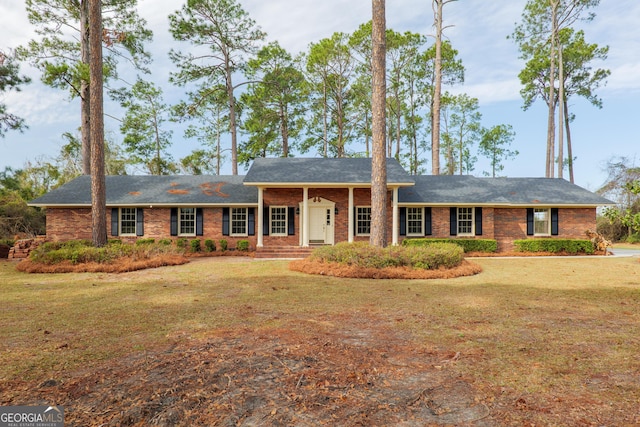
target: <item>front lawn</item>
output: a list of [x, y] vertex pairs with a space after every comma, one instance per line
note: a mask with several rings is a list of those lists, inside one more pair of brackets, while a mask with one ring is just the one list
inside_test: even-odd
[[473, 259], [484, 270], [481, 274], [453, 279], [415, 280], [344, 279], [289, 271], [288, 261], [261, 261], [248, 258], [200, 258], [183, 265], [123, 273], [24, 274], [16, 271], [14, 262], [0, 261], [0, 405], [63, 404], [68, 425], [325, 425], [526, 425], [637, 425], [640, 421], [637, 409], [640, 398], [640, 266], [636, 258], [569, 258]]

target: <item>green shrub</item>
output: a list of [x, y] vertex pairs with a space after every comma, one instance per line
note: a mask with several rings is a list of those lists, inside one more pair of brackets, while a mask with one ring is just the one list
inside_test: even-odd
[[205, 252], [215, 252], [216, 250], [216, 245], [214, 240], [210, 239], [206, 239], [204, 242], [205, 250]]
[[48, 242], [38, 247], [30, 253], [30, 259], [36, 262], [40, 262], [46, 264], [56, 264], [67, 260], [73, 264], [93, 262], [102, 263], [108, 263], [119, 257], [130, 256], [133, 252], [133, 245], [109, 244], [103, 247], [93, 247], [89, 241], [69, 241], [67, 242]]
[[170, 246], [172, 244], [172, 240], [167, 238], [163, 238], [158, 241], [158, 244], [164, 246]]
[[525, 239], [521, 240], [515, 240], [514, 245], [518, 251], [527, 252], [539, 252], [560, 253], [579, 254], [577, 253], [592, 254], [594, 253], [593, 243], [590, 240], [580, 239]]
[[10, 247], [13, 247], [15, 243], [15, 240], [11, 239], [0, 239], [0, 245], [6, 245]]
[[626, 242], [628, 243], [635, 244], [640, 243], [640, 233], [635, 233], [630, 235], [626, 238]]
[[249, 241], [247, 240], [238, 240], [236, 244], [236, 250], [241, 251], [245, 251], [245, 252], [249, 250]]
[[119, 258], [137, 259], [136, 260], [148, 259], [160, 254], [171, 254], [182, 253], [180, 249], [175, 248], [170, 245], [150, 243], [144, 244], [127, 244], [119, 242], [110, 242], [106, 246], [98, 248], [92, 246], [91, 242], [85, 241], [69, 241], [65, 242], [46, 242], [35, 249], [29, 254], [32, 261], [51, 265], [65, 261], [75, 264], [92, 262], [101, 263], [109, 263]]
[[185, 249], [187, 248], [188, 240], [185, 238], [181, 238], [176, 241], [177, 248]]
[[191, 252], [200, 252], [201, 250], [201, 241], [198, 239], [194, 239], [190, 241], [190, 246]]
[[220, 246], [221, 251], [226, 251], [228, 248], [228, 244], [227, 240], [223, 239], [219, 240]]
[[325, 262], [334, 262], [347, 265], [368, 268], [405, 267], [420, 269], [436, 269], [442, 267], [451, 268], [459, 265], [463, 259], [463, 249], [458, 245], [447, 243], [436, 243], [425, 246], [393, 246], [385, 248], [374, 247], [364, 242], [356, 243], [339, 243], [334, 246], [324, 246], [314, 250], [310, 258]]
[[142, 238], [144, 239], [140, 239], [136, 240], [135, 245], [137, 246], [153, 244], [155, 243], [155, 239], [151, 238]]
[[455, 244], [462, 247], [465, 252], [496, 252], [498, 246], [496, 240], [490, 239], [466, 239], [460, 238], [456, 239], [444, 238], [412, 238], [403, 240], [402, 245], [405, 246], [426, 246], [438, 243], [444, 243]]

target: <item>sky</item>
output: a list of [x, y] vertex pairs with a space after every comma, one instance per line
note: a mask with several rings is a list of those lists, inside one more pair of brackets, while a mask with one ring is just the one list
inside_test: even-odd
[[[526, 0], [459, 0], [446, 6], [444, 12], [445, 36], [455, 48], [466, 69], [464, 85], [446, 89], [478, 98], [484, 127], [510, 123], [516, 134], [512, 147], [520, 153], [514, 160], [508, 161], [501, 175], [516, 177], [544, 177], [547, 121], [547, 108], [541, 100], [526, 111], [522, 110], [521, 86], [517, 76], [524, 64], [513, 41], [507, 38], [521, 18]], [[576, 117], [571, 127], [574, 155], [577, 159], [574, 165], [576, 184], [593, 191], [606, 182], [606, 161], [622, 156], [639, 166], [640, 142], [636, 128], [639, 120], [640, 86], [640, 2], [636, 0], [601, 0], [594, 21], [578, 24], [585, 32], [586, 42], [610, 47], [608, 58], [604, 63], [594, 64], [594, 68], [608, 68], [611, 72], [606, 85], [597, 91], [604, 104], [601, 110], [578, 97], [570, 101], [570, 110]], [[22, 133], [10, 132], [0, 140], [0, 172], [7, 167], [22, 168], [27, 162], [55, 157], [64, 143], [61, 134], [75, 131], [79, 125], [79, 103], [69, 99], [66, 91], [49, 88], [40, 83], [38, 71], [23, 64], [21, 71], [34, 79], [19, 92], [0, 93], [0, 102], [6, 103], [10, 111], [26, 119], [29, 129]], [[371, 0], [239, 0], [242, 6], [267, 35], [267, 41], [277, 41], [292, 54], [306, 51], [309, 45], [340, 31], [350, 33], [371, 18]], [[154, 34], [154, 42], [148, 47], [154, 58], [152, 80], [163, 88], [165, 101], [171, 104], [183, 99], [185, 89], [173, 87], [168, 83], [169, 74], [174, 68], [167, 55], [170, 48], [178, 46], [169, 33], [167, 16], [180, 8], [183, 2], [174, 0], [139, 0], [139, 14], [146, 19]], [[400, 32], [410, 31], [428, 36], [433, 36], [433, 14], [430, 0], [391, 0], [386, 2], [387, 28]], [[26, 43], [35, 36], [34, 28], [29, 24], [23, 1], [0, 0], [0, 49], [6, 50]], [[184, 156], [197, 147], [197, 142], [185, 139], [177, 127], [173, 134], [172, 154], [176, 159]], [[104, 132], [119, 140], [118, 122], [106, 117]], [[472, 173], [478, 176], [489, 169], [488, 161], [481, 159]], [[122, 112], [105, 98], [105, 113], [117, 115]], [[230, 173], [229, 163], [221, 173]], [[427, 152], [429, 170], [431, 161]]]

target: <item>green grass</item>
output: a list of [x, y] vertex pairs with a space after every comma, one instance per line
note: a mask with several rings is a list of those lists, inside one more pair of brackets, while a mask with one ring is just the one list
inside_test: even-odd
[[[571, 258], [473, 259], [485, 269], [480, 275], [446, 280], [373, 280], [310, 276], [289, 271], [286, 261], [262, 261], [240, 258], [197, 259], [186, 265], [119, 274], [95, 273], [73, 273], [53, 275], [18, 273], [13, 262], [0, 262], [0, 380], [30, 379], [38, 381], [97, 366], [109, 360], [190, 340], [204, 338], [220, 330], [251, 330], [283, 327], [303, 331], [308, 322], [330, 322], [339, 329], [341, 316], [348, 314], [379, 322], [409, 337], [417, 347], [462, 354], [455, 369], [462, 375], [522, 393], [580, 393], [589, 377], [599, 374], [633, 379], [640, 367], [636, 354], [640, 344], [640, 263], [634, 258]], [[631, 387], [621, 380], [625, 385], [605, 391], [607, 398], [640, 398], [640, 386]]]

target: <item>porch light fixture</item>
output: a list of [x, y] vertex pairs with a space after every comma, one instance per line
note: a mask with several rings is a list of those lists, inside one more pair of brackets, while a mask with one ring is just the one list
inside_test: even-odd
[[337, 207], [335, 207], [334, 212], [335, 215], [338, 215], [338, 211], [339, 212]]
[[296, 215], [299, 215], [300, 213], [300, 208], [298, 207], [296, 207], [295, 212]]

